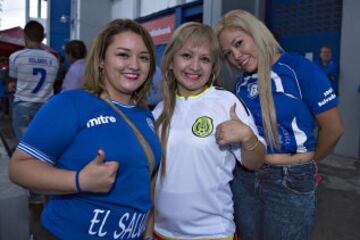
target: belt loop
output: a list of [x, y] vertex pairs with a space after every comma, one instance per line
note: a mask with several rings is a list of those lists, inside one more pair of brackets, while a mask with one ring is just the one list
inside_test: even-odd
[[283, 166], [282, 168], [283, 172], [283, 181], [286, 182], [288, 177], [288, 167], [287, 166]]
[[316, 161], [312, 160], [314, 161], [312, 161], [315, 168], [315, 173], [318, 173], [318, 169], [319, 171], [318, 166], [318, 165]]
[[287, 176], [288, 174], [288, 166], [284, 166], [282, 167], [284, 176]]

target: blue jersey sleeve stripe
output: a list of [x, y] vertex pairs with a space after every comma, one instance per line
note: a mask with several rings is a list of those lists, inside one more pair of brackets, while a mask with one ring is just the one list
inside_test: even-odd
[[28, 146], [21, 144], [19, 144], [17, 148], [17, 150], [21, 151], [39, 160], [49, 164], [54, 165], [53, 161], [48, 158], [44, 158], [44, 155], [40, 152], [28, 147]]
[[48, 163], [52, 165], [54, 165], [54, 161], [50, 159], [47, 155], [22, 142], [21, 141], [17, 147], [17, 150], [19, 150], [31, 156], [44, 162]]

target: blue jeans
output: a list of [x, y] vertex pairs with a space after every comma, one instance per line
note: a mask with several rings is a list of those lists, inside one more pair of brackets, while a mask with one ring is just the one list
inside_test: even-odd
[[235, 171], [234, 179], [232, 183], [232, 189], [234, 197], [235, 219], [237, 230], [241, 240], [305, 240], [310, 239], [315, 220], [315, 175], [317, 171], [317, 166], [313, 161], [308, 163], [279, 166], [265, 164], [262, 168], [257, 171], [251, 171], [247, 170], [241, 166], [237, 165]]
[[[17, 141], [20, 141], [21, 138], [25, 132], [28, 127], [28, 126], [38, 110], [39, 110], [43, 103], [36, 103], [19, 101], [13, 103], [12, 120], [12, 125]], [[33, 192], [30, 191], [30, 200], [29, 198], [30, 203], [35, 204], [39, 204], [44, 202], [43, 198], [40, 194]]]
[[22, 136], [25, 132], [33, 117], [43, 104], [44, 103], [36, 103], [30, 102], [18, 101], [13, 103], [12, 122], [13, 129], [18, 142], [20, 140]]

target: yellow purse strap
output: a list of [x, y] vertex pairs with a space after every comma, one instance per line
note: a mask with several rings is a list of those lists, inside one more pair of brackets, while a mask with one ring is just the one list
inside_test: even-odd
[[134, 133], [140, 143], [141, 146], [147, 158], [149, 170], [149, 172], [151, 179], [156, 175], [157, 170], [155, 167], [155, 158], [152, 149], [147, 141], [139, 130], [131, 120], [117, 107], [116, 107], [108, 97], [102, 97], [105, 102], [126, 122], [130, 127]]

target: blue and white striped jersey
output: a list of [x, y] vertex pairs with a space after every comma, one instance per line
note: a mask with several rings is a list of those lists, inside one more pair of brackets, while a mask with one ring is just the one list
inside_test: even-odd
[[25, 48], [10, 55], [9, 68], [9, 76], [17, 79], [16, 90], [14, 101], [21, 101], [42, 103], [47, 101], [53, 94], [53, 85], [56, 78], [59, 66], [57, 59], [54, 55], [42, 49]]
[[[313, 131], [315, 127], [315, 115], [316, 115], [336, 106], [338, 101], [336, 96], [325, 74], [314, 64], [308, 60], [300, 56], [293, 54], [283, 53], [279, 59], [272, 67], [271, 76], [273, 97], [276, 113], [280, 143], [280, 149], [267, 149], [267, 153], [303, 153], [315, 150], [316, 138]], [[257, 126], [260, 134], [265, 137], [262, 121], [260, 103], [258, 93], [257, 74], [244, 74], [242, 81], [237, 81], [236, 91], [236, 95], [242, 99], [250, 110]]]

